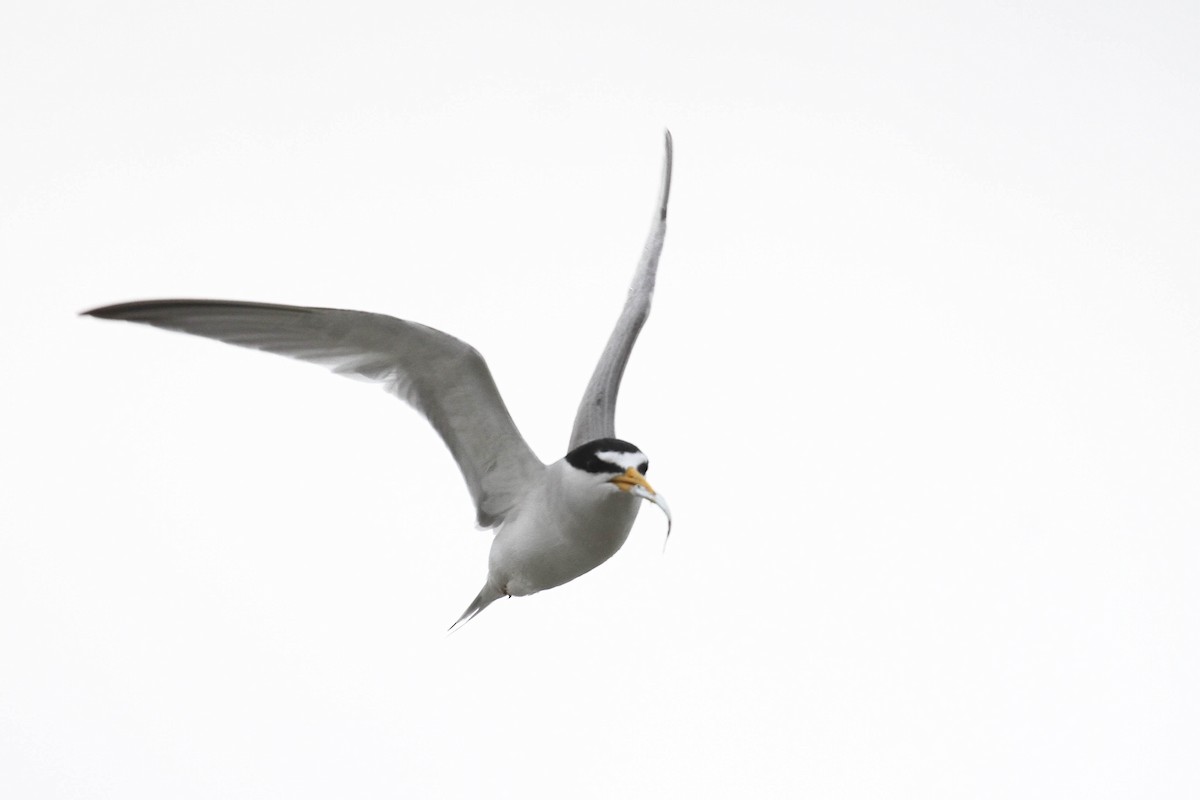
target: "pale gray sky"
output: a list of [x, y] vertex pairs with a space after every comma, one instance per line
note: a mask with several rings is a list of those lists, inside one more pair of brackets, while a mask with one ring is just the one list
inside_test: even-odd
[[[442, 797], [1193, 798], [1200, 788], [1200, 148], [1200, 13], [1194, 3], [781, 3], [435, 4], [431, 3], [26, 3], [6, 10], [0, 32], [0, 286], [4, 287], [0, 547], [0, 796], [13, 798]], [[470, 341], [486, 355], [516, 421], [544, 461], [562, 456], [579, 395], [618, 311], [650, 221], [665, 125], [676, 136], [676, 180], [655, 308], [625, 376], [617, 432], [650, 454], [652, 483], [670, 499], [677, 525], [664, 556], [662, 515], [646, 508], [624, 550], [591, 575], [535, 597], [498, 603], [456, 635], [443, 634], [480, 587], [488, 548], [452, 459], [423, 420], [385, 393], [294, 362], [150, 329], [75, 317], [89, 306], [153, 297], [214, 297], [370, 309], [430, 324]]]

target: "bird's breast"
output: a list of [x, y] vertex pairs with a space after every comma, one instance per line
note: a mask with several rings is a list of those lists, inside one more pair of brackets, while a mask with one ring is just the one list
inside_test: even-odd
[[493, 543], [489, 564], [490, 577], [500, 589], [513, 596], [530, 594], [565, 583], [595, 568], [616, 553], [628, 538], [639, 507], [638, 499], [622, 493], [611, 493], [590, 504], [578, 504], [574, 507], [558, 504], [535, 505], [516, 515], [499, 530]]

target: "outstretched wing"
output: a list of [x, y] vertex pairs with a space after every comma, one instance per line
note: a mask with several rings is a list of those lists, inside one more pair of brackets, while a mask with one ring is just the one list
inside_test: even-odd
[[673, 147], [671, 134], [666, 130], [664, 164], [658, 203], [654, 220], [639, 264], [630, 287], [626, 303], [586, 389], [576, 415], [568, 451], [595, 439], [615, 436], [615, 408], [620, 383], [637, 336], [649, 315], [659, 257], [663, 246], [672, 169]]
[[379, 314], [356, 311], [240, 302], [200, 300], [155, 300], [107, 306], [83, 313], [96, 317], [129, 321], [206, 337], [324, 365], [339, 373], [379, 382], [426, 417], [443, 439], [459, 465], [476, 506], [478, 525], [490, 528], [500, 523], [545, 466], [537, 459], [514, 425], [484, 359], [473, 347], [452, 336], [426, 326]]

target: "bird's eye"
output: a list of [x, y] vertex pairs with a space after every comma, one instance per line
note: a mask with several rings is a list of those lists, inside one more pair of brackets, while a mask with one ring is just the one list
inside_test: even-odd
[[641, 474], [645, 475], [648, 471], [648, 465], [649, 467], [648, 461], [638, 464], [638, 470]]

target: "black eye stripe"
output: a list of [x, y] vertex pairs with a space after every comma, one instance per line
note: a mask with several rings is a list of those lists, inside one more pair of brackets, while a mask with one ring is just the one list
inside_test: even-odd
[[648, 471], [649, 464], [648, 461], [644, 461], [638, 466], [638, 470], [641, 474], [645, 475]]
[[598, 456], [594, 455], [588, 459], [586, 470], [590, 472], [610, 472], [616, 474], [623, 472], [620, 467], [605, 460], [601, 459]]

